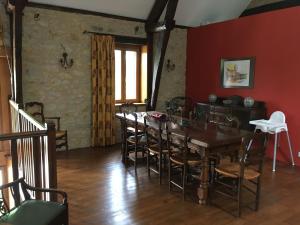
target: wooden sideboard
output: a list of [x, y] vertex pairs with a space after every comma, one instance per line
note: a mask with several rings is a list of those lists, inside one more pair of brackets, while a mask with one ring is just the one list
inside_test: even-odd
[[225, 105], [219, 102], [220, 103], [209, 103], [207, 102], [201, 103], [200, 102], [196, 104], [196, 116], [201, 119], [202, 118], [206, 118], [207, 114], [209, 113], [209, 114], [213, 112], [224, 113], [228, 115], [233, 116], [238, 118], [240, 122], [240, 128], [246, 130], [254, 130], [254, 126], [249, 124], [249, 121], [252, 120], [262, 119], [266, 119], [266, 110], [264, 102], [256, 102], [256, 104], [252, 107], [244, 107], [244, 106], [240, 104], [236, 105]]

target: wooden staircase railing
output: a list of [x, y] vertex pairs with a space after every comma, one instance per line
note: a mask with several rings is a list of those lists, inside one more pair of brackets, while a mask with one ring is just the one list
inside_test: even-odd
[[[41, 124], [35, 120], [17, 105], [14, 101], [10, 100], [11, 117], [12, 125], [12, 132], [14, 133], [8, 134], [0, 135], [0, 141], [10, 141], [11, 146], [10, 157], [11, 155], [13, 179], [15, 180], [21, 177], [24, 177], [27, 183], [35, 187], [50, 188], [57, 188], [57, 182], [56, 159], [55, 134], [55, 124], [53, 123]], [[35, 196], [44, 199], [49, 197], [47, 196]]]

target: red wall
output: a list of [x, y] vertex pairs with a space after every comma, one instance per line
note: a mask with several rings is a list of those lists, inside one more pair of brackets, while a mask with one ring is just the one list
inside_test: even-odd
[[[265, 101], [267, 103], [268, 115], [274, 111], [279, 110], [283, 111], [286, 115], [297, 166], [300, 165], [300, 160], [297, 156], [296, 152], [300, 151], [300, 100], [300, 16], [300, 7], [285, 9], [242, 18], [221, 23], [209, 25], [197, 28], [188, 29], [187, 64], [186, 95], [191, 97], [196, 100], [207, 100], [209, 94], [214, 93], [219, 96], [228, 96], [232, 95], [251, 96], [257, 100]], [[244, 57], [253, 56], [256, 58], [254, 77], [254, 89], [227, 89], [221, 88], [220, 79], [220, 58]], [[286, 138], [282, 135], [281, 142], [281, 148], [278, 153], [279, 159], [285, 161], [290, 158]], [[272, 156], [273, 139], [270, 139], [268, 155]]]

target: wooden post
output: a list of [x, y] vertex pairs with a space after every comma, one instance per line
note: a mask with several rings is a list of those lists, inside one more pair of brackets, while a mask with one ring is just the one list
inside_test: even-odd
[[[164, 59], [168, 43], [171, 30], [174, 28], [175, 24], [174, 18], [176, 11], [178, 0], [156, 0], [146, 22], [145, 27], [147, 33], [148, 45], [148, 62], [147, 66], [148, 78], [147, 94], [148, 94], [147, 110], [155, 110], [157, 101]], [[164, 22], [160, 24], [159, 20], [165, 8], [166, 8], [166, 12]]]
[[[40, 142], [40, 138], [44, 138], [42, 136], [40, 137], [33, 137], [33, 153], [34, 167], [34, 171], [35, 187], [42, 187], [42, 177], [41, 160], [41, 155]], [[41, 192], [36, 192], [36, 199], [41, 199]]]
[[18, 103], [21, 104], [23, 103], [22, 80], [22, 22], [23, 12], [24, 8], [27, 3], [27, 0], [21, 0], [15, 1], [9, 0], [7, 4], [8, 4], [7, 7], [11, 14], [10, 19], [11, 34], [12, 52], [13, 63], [12, 67], [13, 71], [13, 91], [14, 100]]
[[[18, 152], [17, 145], [17, 140], [15, 139], [11, 141], [11, 149], [12, 167], [13, 179], [14, 181], [18, 179], [19, 177], [18, 159], [18, 155], [17, 150]], [[13, 190], [14, 192], [15, 205], [18, 206], [20, 205], [20, 197], [19, 186], [14, 186]]]
[[[47, 127], [48, 145], [48, 156], [49, 174], [49, 188], [57, 188], [57, 173], [56, 154], [56, 137], [55, 139], [56, 134], [55, 125], [53, 122], [49, 122], [48, 124], [47, 122]], [[56, 196], [50, 196], [52, 201], [56, 199]]]

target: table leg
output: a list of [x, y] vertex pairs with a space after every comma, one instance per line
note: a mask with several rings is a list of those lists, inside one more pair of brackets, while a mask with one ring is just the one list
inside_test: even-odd
[[278, 140], [278, 136], [276, 132], [275, 134], [275, 141], [274, 146], [273, 161], [273, 167], [272, 171], [275, 172], [276, 168], [276, 159], [277, 155], [276, 157], [277, 153], [277, 146], [278, 142], [277, 144]]
[[200, 183], [200, 185], [197, 192], [199, 200], [199, 204], [203, 205], [207, 204], [208, 198], [208, 194], [209, 176], [209, 158], [208, 149], [205, 149], [203, 159], [203, 165], [201, 178]]

